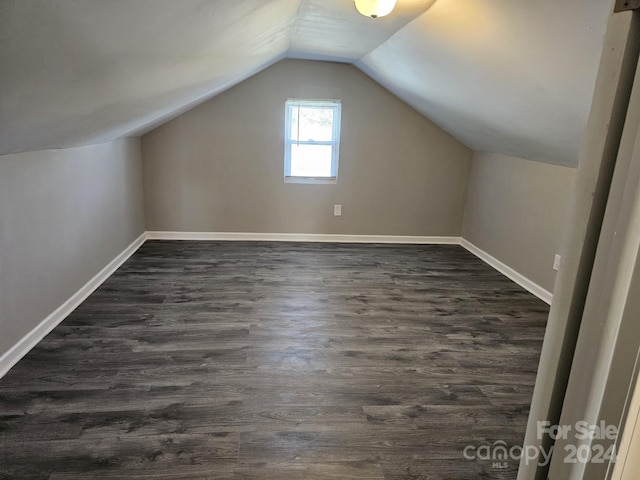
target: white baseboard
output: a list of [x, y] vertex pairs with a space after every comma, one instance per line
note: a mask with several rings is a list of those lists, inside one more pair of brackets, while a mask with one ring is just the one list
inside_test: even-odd
[[20, 340], [11, 348], [0, 357], [0, 379], [21, 359], [57, 326], [110, 276], [146, 241], [146, 233], [143, 233], [122, 252], [82, 287]]
[[282, 233], [258, 233], [236, 232], [181, 232], [159, 231], [148, 231], [147, 238], [151, 240], [196, 240], [219, 241], [279, 241], [302, 242], [324, 242], [347, 243], [387, 243], [410, 244], [446, 244], [459, 245], [461, 238], [454, 236], [404, 236], [382, 235], [362, 235], [328, 234]]
[[543, 301], [550, 305], [553, 298], [553, 294], [502, 262], [462, 237], [459, 244], [482, 260]]
[[318, 234], [290, 233], [259, 233], [237, 232], [191, 232], [169, 231], [147, 231], [148, 240], [178, 240], [225, 241], [279, 241], [302, 242], [368, 243], [429, 244], [460, 245], [548, 304], [552, 301], [553, 294], [465, 239], [455, 236], [412, 236], [378, 235]]
[[552, 301], [553, 294], [542, 287], [465, 239], [460, 237], [452, 236], [410, 236], [376, 235], [319, 234], [287, 233], [258, 233], [236, 232], [189, 232], [167, 231], [147, 231], [148, 240], [191, 240], [214, 241], [276, 241], [311, 242], [362, 243], [428, 244], [460, 245], [548, 304]]
[[172, 232], [150, 231], [144, 233], [115, 258], [73, 295], [12, 347], [0, 357], [0, 379], [4, 375], [92, 293], [128, 259], [146, 240], [203, 240], [226, 241], [277, 241], [310, 242], [362, 243], [432, 244], [460, 245], [548, 304], [552, 302], [553, 294], [465, 239], [453, 236], [406, 236], [372, 235], [313, 234], [221, 232]]

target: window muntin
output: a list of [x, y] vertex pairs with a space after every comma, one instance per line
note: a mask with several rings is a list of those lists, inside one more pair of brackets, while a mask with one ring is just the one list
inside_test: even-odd
[[321, 181], [325, 180], [333, 181], [337, 180], [340, 136], [341, 114], [341, 104], [339, 100], [309, 100], [291, 99], [286, 102], [285, 139], [285, 162], [284, 169], [285, 181]]

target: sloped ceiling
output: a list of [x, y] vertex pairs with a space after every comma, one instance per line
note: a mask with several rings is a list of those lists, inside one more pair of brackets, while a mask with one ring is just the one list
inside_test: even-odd
[[603, 0], [439, 0], [429, 11], [398, 32], [389, 40], [357, 62], [359, 68], [476, 151], [498, 153], [571, 166], [577, 164], [580, 143], [591, 103], [607, 19], [613, 3]]
[[574, 166], [592, 95], [610, 1], [603, 0], [399, 0], [393, 14], [375, 21], [358, 15], [351, 0], [0, 0], [0, 154], [48, 148], [59, 148], [107, 141], [124, 136], [143, 133], [286, 57], [336, 61], [352, 63], [475, 150], [500, 153]]
[[152, 125], [175, 112], [210, 96], [242, 80], [285, 55], [288, 48], [298, 4], [296, 0], [0, 0], [0, 146], [3, 153], [101, 142], [123, 136]]

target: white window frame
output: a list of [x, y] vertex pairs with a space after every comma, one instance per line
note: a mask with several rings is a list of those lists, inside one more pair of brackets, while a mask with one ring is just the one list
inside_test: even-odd
[[[286, 100], [285, 109], [285, 143], [284, 176], [285, 183], [337, 183], [339, 157], [341, 122], [341, 100], [333, 100], [294, 99]], [[291, 130], [293, 114], [294, 109], [308, 107], [314, 108], [333, 109], [334, 113], [333, 129], [331, 141], [319, 141], [309, 140], [307, 141], [295, 140], [291, 138]], [[300, 145], [328, 145], [332, 147], [331, 170], [331, 175], [319, 177], [297, 176], [291, 176], [291, 152], [293, 144]]]

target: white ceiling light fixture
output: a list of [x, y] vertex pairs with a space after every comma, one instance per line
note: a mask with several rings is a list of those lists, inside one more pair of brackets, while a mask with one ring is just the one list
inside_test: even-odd
[[395, 7], [397, 0], [355, 0], [355, 4], [356, 8], [362, 15], [374, 18], [382, 17], [388, 15]]

